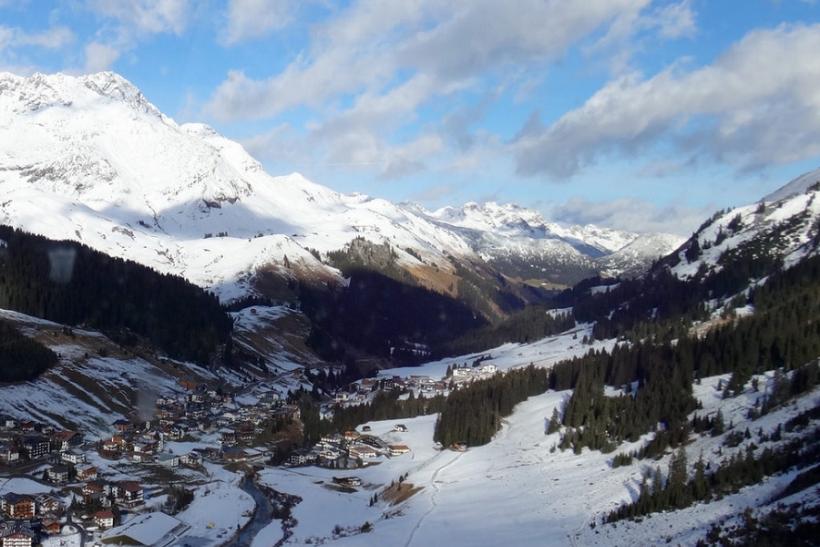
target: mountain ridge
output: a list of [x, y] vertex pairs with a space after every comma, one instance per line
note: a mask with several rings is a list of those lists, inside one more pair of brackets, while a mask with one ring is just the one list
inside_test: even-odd
[[[358, 236], [397, 250], [397, 264], [408, 271], [434, 267], [452, 277], [459, 266], [453, 263], [486, 262], [504, 275], [568, 284], [605, 268], [608, 274], [640, 272], [655, 259], [673, 249], [677, 241], [662, 239], [616, 264], [600, 265], [598, 261], [635, 241], [640, 235], [591, 226], [563, 226], [545, 221], [539, 212], [508, 204], [466, 204], [461, 210], [470, 210], [473, 224], [445, 218], [443, 210], [429, 211], [359, 194], [341, 194], [296, 174], [272, 176], [238, 144], [201, 123], [179, 124], [159, 111], [136, 86], [111, 71], [84, 76], [34, 74], [28, 78], [0, 73], [0, 187], [6, 197], [0, 204], [0, 222], [57, 239], [69, 237], [115, 256], [131, 259], [163, 272], [181, 275], [200, 286], [214, 291], [226, 302], [255, 293], [254, 281], [261, 270], [283, 278], [343, 282], [338, 271], [324, 263], [327, 253], [342, 249]], [[443, 293], [451, 281], [429, 282], [433, 275], [424, 274], [421, 279]]]

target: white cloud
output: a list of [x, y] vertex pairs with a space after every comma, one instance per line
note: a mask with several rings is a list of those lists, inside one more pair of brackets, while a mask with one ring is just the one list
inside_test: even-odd
[[658, 27], [660, 36], [671, 39], [683, 37], [692, 37], [696, 31], [695, 15], [689, 0], [685, 0], [679, 3], [666, 5], [655, 12], [653, 19], [653, 25]]
[[553, 207], [548, 213], [549, 218], [556, 221], [571, 224], [592, 224], [630, 231], [648, 233], [663, 232], [687, 236], [706, 218], [711, 211], [709, 207], [693, 208], [676, 205], [659, 206], [639, 199], [625, 198], [603, 202], [595, 202], [581, 198], [574, 198], [561, 205]]
[[75, 35], [69, 28], [62, 26], [53, 26], [43, 31], [35, 32], [30, 32], [19, 28], [2, 26], [0, 24], [0, 51], [7, 49], [14, 49], [24, 47], [35, 47], [47, 49], [58, 49], [70, 44], [75, 40]]
[[[584, 38], [607, 27], [623, 12], [641, 12], [650, 0], [591, 0], [582, 3], [559, 0], [520, 0], [513, 5], [493, 0], [453, 3], [446, 0], [408, 0], [400, 2], [357, 2], [312, 29], [310, 46], [279, 72], [266, 79], [256, 79], [239, 70], [231, 71], [204, 106], [205, 114], [221, 121], [271, 118], [298, 107], [306, 107], [316, 114], [305, 134], [296, 135], [316, 163], [375, 171], [380, 178], [395, 178], [426, 168], [436, 161], [441, 169], [472, 169], [481, 161], [473, 148], [477, 139], [483, 151], [499, 148], [496, 137], [475, 134], [471, 125], [483, 116], [485, 107], [454, 113], [443, 120], [419, 123], [418, 113], [431, 99], [451, 96], [466, 90], [472, 91], [522, 79], [522, 67], [538, 72]], [[281, 136], [279, 131], [246, 141], [259, 152]], [[253, 35], [237, 31], [227, 41]], [[266, 32], [270, 25], [259, 19], [259, 32]]]
[[517, 158], [517, 171], [525, 175], [546, 174], [555, 178], [566, 178], [608, 154], [629, 155], [661, 141], [670, 143], [676, 151], [695, 159], [701, 157], [732, 165], [741, 170], [752, 170], [774, 164], [783, 164], [820, 155], [820, 41], [820, 26], [784, 26], [750, 32], [711, 65], [686, 71], [675, 65], [647, 79], [636, 73], [620, 77], [608, 83], [577, 109], [567, 113], [549, 127], [531, 125], [512, 146]]
[[191, 12], [188, 0], [88, 0], [88, 7], [100, 16], [118, 21], [128, 32], [152, 34], [165, 33], [181, 34], [187, 26], [189, 13]]
[[222, 42], [229, 46], [242, 41], [261, 37], [285, 26], [291, 21], [295, 7], [293, 0], [229, 0], [227, 10], [227, 25], [221, 38]]
[[114, 62], [119, 58], [120, 54], [119, 50], [112, 46], [97, 42], [92, 41], [85, 46], [85, 59], [84, 72], [89, 73], [97, 72], [109, 69]]
[[[300, 105], [317, 107], [344, 94], [382, 91], [402, 73], [423, 75], [441, 85], [483, 78], [489, 72], [507, 69], [525, 63], [549, 61], [563, 54], [569, 46], [610, 22], [622, 12], [640, 10], [648, 0], [591, 0], [584, 2], [566, 2], [562, 0], [520, 0], [514, 4], [488, 0], [452, 4], [445, 0], [409, 0], [400, 2], [358, 2], [338, 16], [315, 28], [310, 48], [279, 73], [267, 79], [251, 79], [240, 71], [232, 71], [215, 92], [208, 106], [208, 113], [222, 120], [270, 117]], [[430, 95], [438, 92], [433, 86]]]

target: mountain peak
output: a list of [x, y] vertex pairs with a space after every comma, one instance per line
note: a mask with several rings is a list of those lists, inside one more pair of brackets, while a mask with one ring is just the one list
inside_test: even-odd
[[6, 72], [0, 74], [0, 99], [9, 104], [13, 112], [36, 112], [52, 107], [85, 107], [102, 99], [106, 99], [123, 103], [134, 109], [147, 114], [162, 117], [160, 111], [148, 101], [139, 89], [129, 81], [115, 72], [106, 71], [78, 76], [62, 73], [46, 74], [37, 72], [29, 76], [21, 76]]
[[769, 202], [775, 202], [797, 194], [804, 193], [809, 188], [820, 181], [820, 168], [803, 174], [797, 177], [778, 189], [764, 197], [762, 201]]

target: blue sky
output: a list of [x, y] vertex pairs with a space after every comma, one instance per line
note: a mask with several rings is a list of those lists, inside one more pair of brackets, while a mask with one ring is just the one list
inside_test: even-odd
[[179, 122], [200, 121], [241, 142], [274, 174], [296, 171], [338, 190], [420, 202], [430, 208], [473, 200], [511, 201], [540, 209], [547, 217], [564, 222], [593, 222], [620, 228], [688, 232], [716, 208], [754, 201], [791, 178], [820, 164], [820, 4], [803, 0], [517, 0], [509, 1], [379, 0], [346, 2], [281, 0], [0, 0], [0, 69], [18, 73], [116, 71], [136, 84], [155, 105]]

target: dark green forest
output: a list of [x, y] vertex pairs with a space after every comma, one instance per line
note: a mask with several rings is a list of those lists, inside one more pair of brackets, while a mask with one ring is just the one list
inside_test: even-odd
[[545, 369], [529, 366], [486, 379], [473, 382], [468, 386], [451, 393], [445, 401], [435, 428], [434, 439], [445, 447], [457, 443], [465, 443], [471, 446], [486, 444], [500, 428], [502, 418], [511, 414], [515, 405], [531, 396], [545, 392], [548, 386], [548, 374]]
[[83, 245], [68, 241], [58, 242], [0, 225], [0, 238], [8, 244], [0, 250], [0, 307], [74, 326], [84, 325], [101, 330], [117, 341], [126, 344], [136, 342], [136, 337], [144, 337], [174, 358], [193, 361], [203, 365], [209, 364], [229, 338], [232, 327], [232, 321], [215, 296], [178, 277], [159, 273], [137, 263], [108, 256]]
[[14, 382], [27, 380], [35, 377], [46, 370], [57, 362], [57, 355], [52, 351], [40, 343], [24, 335], [10, 323], [0, 320], [0, 382]]
[[571, 313], [566, 313], [554, 315], [547, 313], [547, 309], [540, 305], [531, 305], [511, 315], [506, 319], [494, 325], [489, 325], [469, 331], [457, 338], [443, 343], [436, 351], [436, 356], [463, 355], [483, 351], [509, 342], [526, 343], [538, 340], [548, 336], [563, 332], [575, 326], [575, 322]]
[[[518, 384], [518, 370], [488, 381], [476, 382], [452, 394], [443, 408], [436, 435], [441, 442], [487, 443], [498, 428], [501, 418], [509, 414], [515, 404], [548, 389], [574, 391], [564, 411], [562, 421], [567, 428], [561, 446], [579, 451], [583, 446], [608, 451], [625, 439], [633, 441], [660, 423], [665, 425], [652, 452], [685, 440], [689, 430], [687, 415], [696, 409], [696, 402], [692, 396], [692, 384], [698, 378], [724, 373], [733, 373], [726, 389], [729, 397], [750, 379], [752, 374], [774, 369], [794, 370], [816, 359], [820, 352], [820, 257], [812, 257], [790, 269], [772, 274], [767, 284], [754, 290], [748, 299], [756, 307], [756, 313], [712, 329], [704, 337], [682, 336], [673, 344], [666, 340], [655, 340], [619, 345], [611, 352], [591, 351], [585, 356], [556, 364], [549, 373], [535, 371], [529, 387]], [[637, 388], [620, 397], [604, 397], [604, 385], [623, 386], [634, 382]], [[809, 374], [806, 381], [817, 382], [817, 374]]]
[[[372, 355], [389, 358], [398, 363], [416, 363], [429, 359], [432, 349], [472, 329], [485, 325], [486, 321], [462, 303], [430, 290], [400, 282], [386, 275], [367, 270], [350, 269], [348, 273], [350, 280], [348, 288], [336, 290], [324, 290], [303, 286], [300, 292], [301, 310], [312, 320], [312, 331], [307, 342], [325, 358], [344, 362], [348, 356], [360, 350]], [[421, 344], [427, 348], [417, 352], [415, 344]]]
[[[699, 378], [724, 373], [733, 373], [726, 387], [727, 397], [737, 393], [753, 374], [774, 369], [794, 370], [816, 359], [820, 352], [820, 257], [813, 257], [788, 270], [773, 274], [767, 284], [754, 290], [750, 297], [757, 313], [712, 329], [703, 337], [683, 336], [675, 344], [648, 342], [619, 345], [610, 353], [592, 351], [585, 356], [560, 363], [551, 370], [550, 383], [552, 389], [575, 389], [564, 413], [563, 424], [571, 428], [565, 435], [563, 444], [578, 450], [583, 446], [606, 450], [622, 440], [633, 441], [660, 423], [665, 424], [670, 445], [677, 438], [685, 438], [686, 415], [695, 408], [691, 392], [692, 382]], [[638, 382], [637, 392], [619, 397], [604, 397], [603, 384], [621, 386], [631, 382]]]

